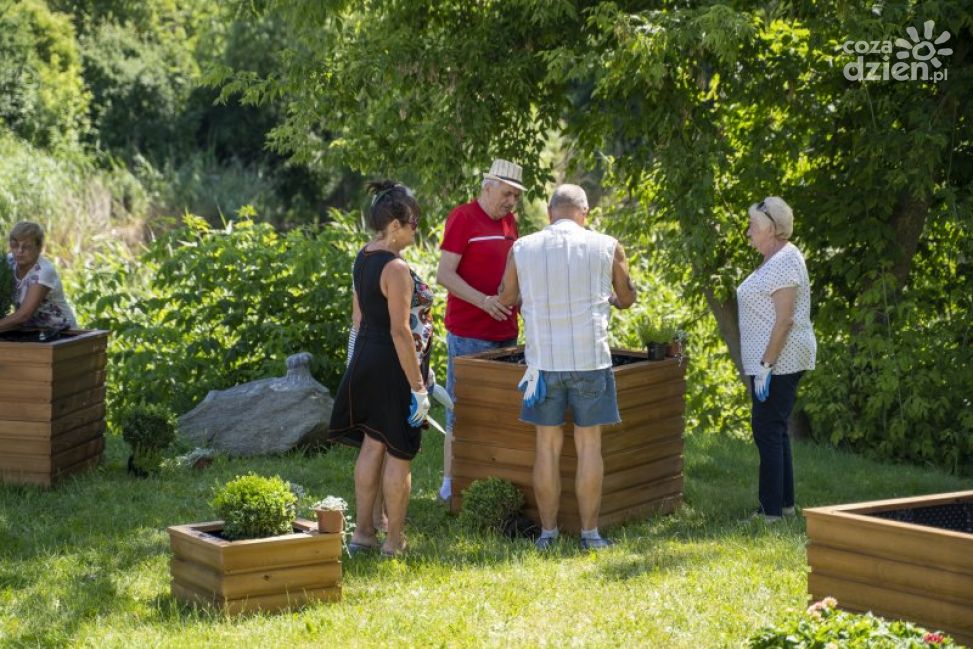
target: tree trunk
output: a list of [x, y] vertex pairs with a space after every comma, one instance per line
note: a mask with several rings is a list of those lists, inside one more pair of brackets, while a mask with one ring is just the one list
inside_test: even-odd
[[738, 372], [740, 378], [749, 389], [749, 382], [743, 371], [738, 316], [738, 308], [735, 293], [725, 300], [717, 299], [711, 287], [704, 287], [703, 292], [708, 305], [716, 320], [720, 334], [727, 346], [728, 350]]

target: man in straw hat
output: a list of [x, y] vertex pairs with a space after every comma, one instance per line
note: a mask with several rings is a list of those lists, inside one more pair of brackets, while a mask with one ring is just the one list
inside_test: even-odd
[[[518, 331], [516, 308], [502, 305], [496, 296], [496, 288], [500, 282], [508, 253], [519, 234], [513, 211], [523, 191], [521, 166], [507, 160], [495, 159], [488, 172], [484, 173], [479, 196], [471, 202], [456, 207], [448, 216], [441, 248], [442, 254], [436, 276], [437, 282], [448, 290], [445, 320], [448, 355], [446, 387], [451, 398], [455, 400], [454, 359], [459, 356], [515, 345]], [[453, 412], [448, 410], [444, 447], [444, 476], [438, 499], [447, 505], [452, 494], [451, 467]]]

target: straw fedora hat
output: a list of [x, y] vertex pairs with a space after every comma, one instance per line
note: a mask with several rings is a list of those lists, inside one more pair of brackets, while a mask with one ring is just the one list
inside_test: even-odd
[[498, 180], [514, 187], [522, 191], [527, 191], [522, 182], [522, 167], [512, 162], [501, 159], [495, 159], [492, 163], [490, 170], [482, 175], [486, 179]]

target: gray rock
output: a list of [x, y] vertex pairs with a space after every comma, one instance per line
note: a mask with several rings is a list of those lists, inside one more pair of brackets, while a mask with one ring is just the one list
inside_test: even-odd
[[211, 390], [203, 401], [193, 409], [179, 418], [179, 436], [194, 446], [210, 448], [240, 456], [283, 453], [297, 446], [312, 446], [324, 440], [334, 403], [329, 391], [311, 376], [308, 368], [312, 355], [303, 351], [287, 358], [287, 376], [255, 381], [223, 390]]

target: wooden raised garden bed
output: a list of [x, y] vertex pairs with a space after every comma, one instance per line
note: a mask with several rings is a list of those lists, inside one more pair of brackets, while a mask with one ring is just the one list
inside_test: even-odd
[[30, 342], [0, 338], [0, 482], [49, 486], [58, 479], [97, 465], [104, 450], [106, 354], [108, 332], [97, 330], [71, 330], [52, 342]]
[[859, 612], [870, 611], [883, 617], [913, 621], [932, 630], [946, 631], [963, 644], [973, 644], [973, 491], [961, 492], [805, 509], [808, 539], [809, 591], [815, 599], [833, 595], [842, 608]]
[[224, 525], [219, 521], [169, 527], [170, 543], [173, 555], [170, 564], [172, 596], [188, 603], [217, 606], [230, 615], [258, 611], [268, 612], [296, 608], [310, 602], [340, 600], [342, 571], [340, 556], [342, 549], [342, 534], [319, 534], [316, 522], [299, 519], [294, 522], [295, 533], [268, 538], [228, 541], [217, 535]]
[[[669, 513], [682, 503], [683, 425], [685, 385], [683, 363], [676, 359], [648, 361], [644, 352], [613, 350], [613, 361], [621, 424], [603, 427], [602, 452], [605, 470], [599, 525], [605, 526], [643, 518], [653, 513]], [[451, 510], [458, 513], [462, 506], [462, 491], [475, 480], [492, 476], [507, 479], [521, 489], [527, 501], [527, 516], [539, 520], [531, 483], [536, 439], [535, 427], [519, 421], [523, 395], [515, 388], [524, 371], [522, 348], [508, 348], [460, 358], [455, 360], [456, 394], [453, 451], [453, 494]], [[562, 490], [558, 517], [561, 530], [580, 531], [580, 520], [573, 486], [577, 460], [573, 437], [573, 424], [568, 413], [561, 462]]]

